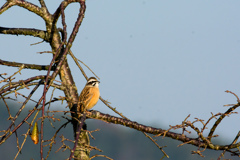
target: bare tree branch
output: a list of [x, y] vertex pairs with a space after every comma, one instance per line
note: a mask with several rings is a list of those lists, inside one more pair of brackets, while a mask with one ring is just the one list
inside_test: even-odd
[[[20, 63], [16, 62], [6, 61], [0, 59], [0, 65], [2, 65], [14, 67], [22, 67], [20, 66], [24, 65], [23, 68], [28, 69], [44, 70], [48, 70], [49, 66], [50, 65], [40, 65], [32, 64]], [[56, 69], [55, 68], [54, 65], [51, 69], [52, 71]]]
[[112, 116], [111, 115], [102, 113], [98, 111], [93, 110], [89, 112], [87, 112], [87, 117], [101, 120], [112, 123], [116, 124], [120, 124], [127, 127], [135, 129], [139, 131], [140, 131], [156, 135], [160, 135], [181, 141], [185, 143], [191, 144], [197, 146], [197, 147], [213, 149], [214, 150], [226, 150], [233, 149], [240, 146], [240, 142], [235, 144], [225, 145], [221, 145], [207, 144], [204, 142], [199, 140], [199, 138], [191, 138], [187, 137], [183, 134], [180, 134], [161, 129], [143, 125], [136, 122], [135, 122], [118, 117]]
[[49, 40], [47, 34], [47, 32], [45, 31], [32, 28], [10, 28], [0, 27], [0, 34], [4, 34], [19, 35], [28, 35], [40, 38], [46, 41], [48, 41]]
[[[0, 88], [0, 95], [4, 93], [5, 93], [13, 88], [15, 88], [22, 85], [25, 85], [35, 80], [42, 79], [43, 79], [47, 76], [43, 75], [39, 75], [39, 76], [32, 77], [25, 80], [21, 80], [18, 82], [14, 82], [10, 85], [7, 85], [9, 84], [3, 86], [3, 87]], [[6, 86], [10, 86], [6, 88], [5, 88]]]
[[39, 0], [40, 4], [42, 8], [46, 8], [47, 9], [46, 5], [44, 1], [45, 0]]
[[0, 9], [0, 15], [4, 12], [16, 4], [12, 1], [7, 1]]
[[223, 119], [233, 111], [240, 106], [240, 101], [238, 104], [234, 105], [234, 106], [229, 108], [225, 113], [220, 116], [211, 129], [208, 136], [208, 140], [211, 140], [211, 138], [213, 134], [217, 127]]
[[61, 10], [64, 9], [64, 11], [66, 7], [70, 4], [76, 2], [84, 1], [85, 2], [84, 0], [65, 0], [61, 2], [61, 3], [53, 15], [54, 19], [54, 21], [52, 22], [56, 23], [61, 14]]
[[50, 17], [51, 19], [51, 16], [45, 7], [43, 7], [41, 8], [36, 5], [24, 0], [7, 0], [9, 1], [5, 3], [0, 9], [0, 14], [2, 13], [11, 7], [15, 5], [22, 7], [36, 14], [41, 17], [45, 20], [49, 19]]

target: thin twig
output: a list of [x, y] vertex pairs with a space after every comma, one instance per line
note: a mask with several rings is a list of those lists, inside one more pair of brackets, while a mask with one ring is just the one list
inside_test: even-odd
[[[9, 77], [4, 79], [5, 80], [0, 81], [0, 83], [5, 82], [8, 80], [10, 80], [12, 77], [21, 72], [21, 71], [24, 67], [26, 65], [22, 64], [18, 66], [15, 67], [20, 67], [19, 70]], [[0, 58], [0, 66], [2, 64], [2, 60]]]
[[169, 157], [163, 149], [162, 148], [164, 147], [159, 146], [154, 139], [151, 138], [153, 137], [151, 137], [147, 134], [145, 132], [141, 132], [152, 141], [162, 152], [164, 155], [164, 157], [165, 155], [168, 159]]
[[79, 61], [80, 62], [92, 72], [95, 76], [96, 77], [100, 80], [100, 78], [92, 71], [90, 67], [89, 67], [83, 62], [75, 57], [75, 55], [71, 52], [73, 51], [69, 50], [69, 55], [72, 57], [74, 61], [81, 71], [83, 75], [86, 79], [87, 81], [88, 78], [86, 74], [83, 69], [78, 62]]
[[21, 151], [26, 141], [28, 134], [29, 136], [30, 128], [32, 127], [33, 123], [35, 120], [39, 112], [39, 110], [38, 110], [33, 119], [30, 125], [29, 124], [29, 128], [26, 134], [25, 133], [25, 137], [19, 150], [18, 151], [18, 152], [15, 157], [14, 160], [16, 159], [19, 153], [21, 153]]
[[[28, 96], [26, 100], [24, 102], [19, 110], [14, 117], [11, 124], [10, 125], [7, 130], [8, 131], [10, 131], [10, 130], [12, 126], [15, 122], [17, 118], [21, 112], [25, 107], [26, 104], [37, 89], [40, 85], [42, 82], [42, 80], [40, 80], [38, 84], [38, 86], [37, 84]], [[5, 138], [5, 136], [3, 136], [0, 142], [0, 145], [2, 143]], [[18, 126], [20, 127], [19, 124]], [[7, 134], [8, 132], [5, 133]], [[9, 135], [10, 137], [10, 134]], [[7, 140], [7, 137], [6, 138]]]
[[228, 90], [224, 91], [227, 93], [231, 93], [232, 94], [237, 98], [237, 102], [240, 102], [239, 97], [234, 93]]
[[48, 144], [49, 146], [49, 150], [45, 159], [46, 160], [48, 157], [51, 151], [53, 144], [54, 142], [55, 144], [55, 139], [59, 131], [64, 127], [65, 128], [66, 127], [69, 122], [70, 124], [70, 121], [68, 121], [65, 123], [60, 127], [59, 128], [55, 133], [53, 137], [52, 136], [50, 144]]

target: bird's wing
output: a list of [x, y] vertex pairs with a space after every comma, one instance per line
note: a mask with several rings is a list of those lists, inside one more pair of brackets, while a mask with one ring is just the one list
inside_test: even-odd
[[87, 88], [89, 87], [85, 88], [84, 88], [80, 95], [79, 100], [80, 104], [80, 108], [85, 108], [89, 103], [93, 95], [93, 94], [90, 93], [90, 89], [92, 88]]

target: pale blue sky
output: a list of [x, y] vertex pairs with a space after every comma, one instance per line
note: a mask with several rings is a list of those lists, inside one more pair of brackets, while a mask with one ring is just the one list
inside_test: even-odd
[[[138, 0], [123, 0], [119, 1], [107, 0], [86, 0], [87, 8], [84, 20], [72, 48], [73, 53], [81, 60], [94, 70], [97, 75], [101, 78], [100, 89], [102, 97], [108, 100], [119, 111], [132, 120], [148, 125], [154, 124], [155, 127], [166, 128], [170, 125], [180, 124], [188, 114], [191, 114], [190, 121], [196, 117], [206, 120], [211, 116], [210, 112], [217, 113], [228, 109], [222, 105], [236, 103], [236, 98], [223, 91], [230, 90], [240, 95], [239, 88], [239, 83], [240, 33], [240, 1], [235, 0], [231, 1], [215, 0], [210, 1], [204, 0], [189, 1], [170, 0], [166, 1], [160, 0], [144, 1]], [[36, 46], [29, 45], [41, 40], [27, 36], [9, 36], [0, 35], [1, 59], [26, 63], [49, 64], [51, 59], [51, 54], [37, 54], [37, 52], [50, 50], [49, 46], [44, 43]], [[38, 17], [17, 6], [0, 15], [0, 26], [7, 27], [23, 27], [44, 29], [44, 22]], [[217, 132], [230, 142], [239, 130], [237, 123], [240, 119], [238, 114], [224, 120]], [[78, 6], [72, 4], [66, 11], [66, 20], [69, 34], [75, 22]], [[80, 92], [86, 82], [69, 56], [72, 72]], [[110, 110], [100, 102], [94, 109], [106, 113], [113, 114]], [[51, 6], [49, 11], [53, 12], [58, 6], [59, 1], [48, 0], [46, 4]], [[25, 78], [30, 74], [36, 75], [44, 72], [26, 70], [22, 72], [21, 78]], [[7, 67], [0, 66], [1, 72], [16, 71]], [[32, 3], [38, 4], [37, 0]], [[0, 6], [5, 2], [1, 1]], [[90, 72], [86, 72], [91, 76]]]

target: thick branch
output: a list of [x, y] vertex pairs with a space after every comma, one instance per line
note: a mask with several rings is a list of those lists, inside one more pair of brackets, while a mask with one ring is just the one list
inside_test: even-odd
[[41, 38], [42, 39], [46, 41], [48, 41], [48, 40], [47, 36], [48, 37], [46, 33], [46, 31], [36, 29], [32, 28], [10, 28], [0, 27], [0, 34], [5, 34], [20, 35], [28, 35]]
[[[15, 62], [5, 61], [0, 59], [0, 65], [2, 65], [14, 67], [22, 67], [20, 66], [24, 65], [23, 68], [28, 69], [44, 70], [48, 70], [49, 66], [50, 65], [44, 65], [28, 64]], [[55, 70], [55, 67], [52, 67], [51, 69], [52, 71]]]
[[49, 19], [51, 16], [48, 11], [47, 8], [43, 7], [41, 8], [38, 6], [27, 1], [23, 0], [7, 0], [9, 1], [5, 3], [0, 9], [0, 14], [2, 13], [11, 7], [15, 5], [22, 7], [36, 14], [41, 17], [45, 20]]
[[158, 128], [151, 127], [140, 124], [139, 123], [128, 120], [122, 118], [111, 116], [112, 115], [102, 113], [98, 111], [93, 111], [95, 110], [88, 112], [87, 113], [87, 117], [88, 117], [105, 121], [116, 124], [118, 124], [144, 132], [156, 135], [159, 135], [172, 138], [183, 142], [186, 143], [194, 145], [198, 147], [205, 148], [207, 148], [215, 150], [227, 150], [236, 148], [240, 146], [240, 142], [236, 144], [228, 145], [216, 145], [210, 144], [210, 145], [202, 141], [197, 138], [191, 138], [187, 137], [183, 134], [180, 134], [172, 132]]
[[[64, 92], [67, 98], [69, 94], [69, 99], [73, 101], [72, 102], [68, 102], [69, 104], [70, 110], [73, 105], [71, 103], [76, 104], [78, 100], [78, 95], [76, 86], [74, 81], [69, 67], [67, 61], [64, 61], [64, 63], [61, 69], [60, 74], [59, 74], [61, 79], [63, 82], [63, 84], [67, 86], [68, 90], [64, 91]], [[85, 10], [86, 8], [85, 1], [78, 0], [78, 1], [81, 5], [80, 11], [79, 12], [78, 17], [72, 32], [66, 45], [66, 47], [63, 52], [64, 53], [61, 53], [60, 57], [65, 58], [65, 57], [70, 49], [74, 40], [79, 29], [81, 24], [84, 17]], [[63, 6], [62, 8], [64, 8]]]
[[61, 9], [65, 10], [66, 7], [71, 3], [75, 2], [79, 2], [79, 0], [65, 0], [61, 2], [61, 3], [53, 15], [54, 19], [54, 22], [57, 23], [57, 21], [61, 14]]

